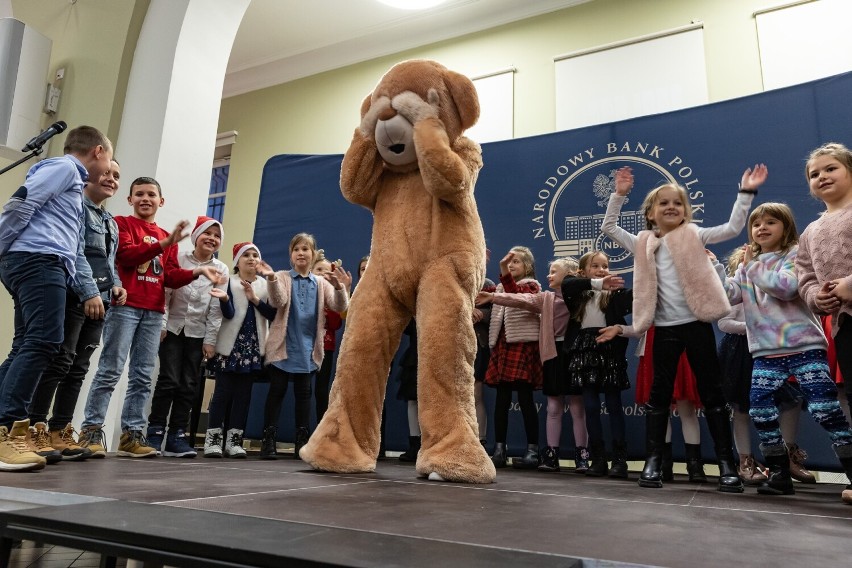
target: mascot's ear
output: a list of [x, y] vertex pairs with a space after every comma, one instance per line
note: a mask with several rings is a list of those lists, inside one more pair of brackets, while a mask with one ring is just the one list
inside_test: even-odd
[[469, 78], [459, 73], [452, 71], [447, 71], [445, 79], [447, 86], [461, 120], [461, 126], [463, 131], [471, 127], [477, 122], [480, 112], [480, 108], [477, 93], [474, 85]]
[[360, 115], [362, 120], [366, 114], [369, 110], [371, 106], [372, 93], [366, 96], [362, 103], [360, 111]]

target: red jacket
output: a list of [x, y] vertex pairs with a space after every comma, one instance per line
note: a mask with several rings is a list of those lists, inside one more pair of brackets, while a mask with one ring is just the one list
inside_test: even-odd
[[342, 318], [339, 313], [324, 307], [326, 319], [326, 323], [324, 339], [324, 351], [334, 351], [336, 348], [336, 331], [339, 330], [342, 324]]
[[195, 278], [192, 271], [181, 268], [178, 262], [176, 245], [172, 245], [164, 251], [158, 242], [170, 234], [155, 223], [150, 223], [131, 216], [115, 216], [119, 231], [116, 258], [116, 268], [123, 287], [127, 290], [126, 306], [165, 313], [165, 287], [179, 288], [189, 283]]

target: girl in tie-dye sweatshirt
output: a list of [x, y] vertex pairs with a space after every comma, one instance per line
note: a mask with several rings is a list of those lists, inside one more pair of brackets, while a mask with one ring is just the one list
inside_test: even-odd
[[743, 303], [749, 349], [754, 358], [749, 413], [761, 438], [761, 449], [770, 468], [770, 477], [758, 487], [758, 493], [773, 495], [794, 494], [787, 451], [779, 426], [775, 394], [791, 376], [796, 378], [805, 396], [810, 414], [830, 434], [834, 449], [844, 466], [852, 466], [852, 432], [839, 406], [835, 384], [830, 377], [826, 354], [827, 343], [819, 321], [798, 294], [798, 281], [795, 265], [798, 237], [792, 212], [786, 204], [765, 202], [753, 211], [749, 219], [750, 242], [745, 248], [743, 261], [732, 278], [725, 278], [725, 289], [732, 304]]

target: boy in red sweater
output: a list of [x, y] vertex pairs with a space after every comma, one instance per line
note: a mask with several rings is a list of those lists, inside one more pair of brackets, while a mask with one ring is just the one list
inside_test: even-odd
[[108, 309], [103, 332], [104, 343], [97, 372], [94, 377], [85, 408], [80, 443], [97, 455], [105, 455], [105, 449], [102, 429], [112, 393], [121, 375], [129, 353], [128, 385], [121, 416], [122, 433], [117, 455], [127, 457], [154, 457], [157, 450], [147, 445], [143, 433], [146, 423], [144, 413], [160, 342], [160, 333], [165, 305], [165, 287], [180, 288], [201, 275], [218, 284], [220, 276], [213, 266], [200, 266], [191, 270], [181, 269], [177, 256], [177, 243], [186, 237], [187, 220], [179, 222], [170, 234], [155, 223], [156, 212], [164, 204], [160, 184], [151, 177], [140, 177], [132, 182], [128, 201], [133, 208], [133, 216], [115, 216], [119, 231], [116, 266], [119, 277], [127, 292], [126, 304]]

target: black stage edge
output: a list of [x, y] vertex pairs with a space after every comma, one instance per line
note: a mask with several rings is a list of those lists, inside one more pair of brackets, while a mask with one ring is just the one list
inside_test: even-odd
[[356, 475], [316, 473], [291, 456], [276, 461], [166, 458], [129, 459], [112, 457], [52, 465], [37, 473], [0, 473], [0, 529], [7, 545], [14, 539], [26, 539], [102, 553], [106, 562], [117, 556], [176, 566], [504, 566], [574, 566], [586, 568], [660, 566], [697, 568], [747, 564], [763, 566], [809, 565], [840, 566], [848, 565], [852, 507], [841, 502], [842, 484], [796, 485], [796, 496], [759, 496], [752, 487], [743, 494], [719, 494], [714, 476], [705, 484], [691, 484], [682, 475], [661, 489], [640, 489], [634, 470], [629, 481], [586, 477], [567, 470], [557, 473], [502, 469], [495, 484], [477, 485], [431, 482], [418, 477], [412, 466], [392, 460], [378, 462], [376, 473]]

